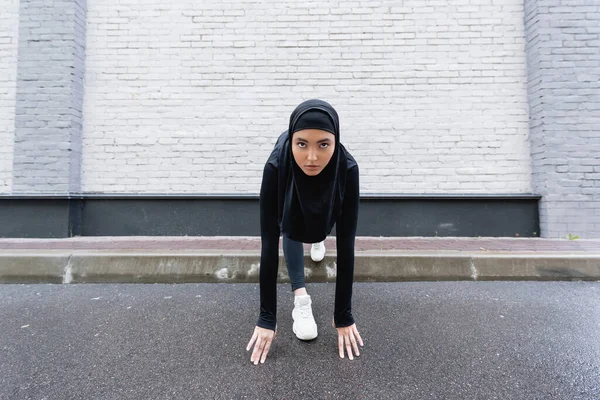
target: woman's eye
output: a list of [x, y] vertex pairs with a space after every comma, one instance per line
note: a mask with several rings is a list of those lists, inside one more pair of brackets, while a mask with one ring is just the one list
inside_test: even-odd
[[[300, 148], [305, 148], [305, 145], [307, 145], [303, 142], [299, 142], [297, 143]], [[326, 148], [330, 146], [329, 145], [328, 143], [322, 143], [322, 148]]]

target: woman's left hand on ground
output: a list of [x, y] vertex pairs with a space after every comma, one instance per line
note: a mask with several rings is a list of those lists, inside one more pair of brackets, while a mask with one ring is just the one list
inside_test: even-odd
[[[336, 328], [338, 332], [338, 344], [339, 354], [340, 358], [344, 358], [344, 348], [346, 349], [349, 359], [353, 361], [353, 350], [357, 357], [360, 355], [357, 343], [357, 340], [361, 347], [365, 347], [364, 346], [362, 339], [357, 329], [356, 324], [352, 324], [351, 326]], [[333, 320], [332, 325], [335, 329], [335, 324]]]

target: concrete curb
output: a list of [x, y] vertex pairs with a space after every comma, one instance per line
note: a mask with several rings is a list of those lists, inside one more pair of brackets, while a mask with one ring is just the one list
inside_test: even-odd
[[[186, 282], [237, 283], [258, 283], [260, 255], [255, 252], [177, 251], [113, 251], [71, 250], [15, 251], [0, 251], [0, 283], [182, 283]], [[355, 253], [355, 281], [475, 280], [600, 280], [600, 253], [520, 252], [501, 253], [448, 251], [410, 252], [369, 252]], [[336, 256], [327, 256], [318, 264], [305, 255], [305, 275], [308, 282], [335, 282], [337, 273]], [[278, 282], [289, 282], [285, 260], [280, 252]]]

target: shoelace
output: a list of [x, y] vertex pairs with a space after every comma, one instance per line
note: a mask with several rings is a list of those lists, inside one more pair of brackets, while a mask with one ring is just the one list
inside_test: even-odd
[[303, 318], [310, 318], [311, 316], [311, 309], [309, 305], [304, 305], [306, 306], [301, 306], [297, 307], [300, 313], [300, 316]]
[[313, 245], [316, 250], [320, 250], [321, 244], [321, 242], [314, 244]]

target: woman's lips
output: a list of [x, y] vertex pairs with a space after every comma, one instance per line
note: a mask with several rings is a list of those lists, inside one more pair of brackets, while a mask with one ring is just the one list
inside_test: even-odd
[[306, 168], [311, 169], [316, 169], [320, 167], [316, 166], [306, 166]]

